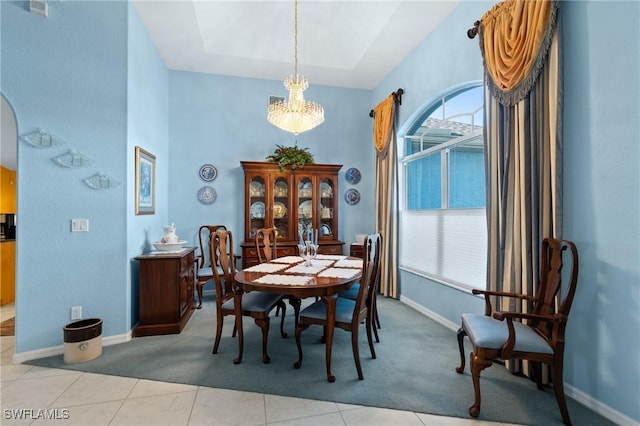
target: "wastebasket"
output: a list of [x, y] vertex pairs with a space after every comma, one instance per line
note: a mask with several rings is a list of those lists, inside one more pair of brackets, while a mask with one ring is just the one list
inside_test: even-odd
[[101, 355], [102, 349], [102, 319], [93, 318], [78, 321], [70, 323], [64, 326], [63, 330], [64, 334], [64, 363], [79, 363], [88, 361], [96, 358]]

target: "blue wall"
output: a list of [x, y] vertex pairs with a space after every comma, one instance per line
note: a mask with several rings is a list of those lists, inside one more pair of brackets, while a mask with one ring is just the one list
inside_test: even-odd
[[[580, 255], [580, 271], [578, 289], [568, 326], [564, 376], [568, 394], [586, 404], [605, 411], [616, 410], [612, 415], [621, 423], [640, 422], [640, 365], [637, 354], [640, 350], [640, 176], [639, 140], [640, 48], [636, 25], [640, 20], [640, 4], [636, 2], [614, 2], [583, 1], [561, 3], [562, 32], [564, 49], [564, 238], [575, 241]], [[373, 93], [378, 99], [401, 85], [406, 91], [400, 111], [400, 134], [409, 130], [425, 101], [446, 88], [464, 81], [482, 78], [481, 61], [477, 40], [467, 40], [466, 31], [492, 4], [465, 2], [398, 67]], [[402, 298], [456, 328], [462, 312], [483, 312], [483, 301], [466, 293], [402, 271], [401, 276]]]
[[[176, 222], [179, 236], [195, 244], [196, 227], [204, 223], [224, 223], [241, 235], [241, 160], [262, 160], [279, 144], [292, 145], [296, 139], [266, 123], [267, 96], [286, 94], [281, 81], [267, 81], [167, 71], [130, 3], [114, 2], [49, 2], [49, 19], [28, 13], [28, 2], [1, 2], [2, 90], [15, 109], [20, 135], [42, 125], [69, 141], [61, 149], [39, 150], [19, 143], [18, 168], [17, 357], [62, 345], [62, 326], [69, 321], [69, 306], [83, 305], [85, 315], [104, 318], [103, 335], [111, 337], [127, 334], [135, 320], [135, 264], [130, 261], [147, 243], [160, 237], [162, 224]], [[564, 237], [576, 241], [581, 255], [580, 283], [569, 325], [564, 375], [571, 396], [639, 422], [640, 373], [637, 358], [640, 342], [639, 164], [638, 138], [640, 54], [636, 26], [640, 19], [640, 5], [635, 2], [562, 2], [565, 72], [564, 151]], [[343, 163], [340, 193], [350, 187], [343, 179], [345, 169], [358, 166], [364, 178], [356, 187], [362, 194], [360, 205], [348, 206], [340, 198], [340, 235], [347, 243], [373, 227], [373, 158], [369, 109], [400, 86], [405, 90], [398, 117], [401, 129], [408, 127], [417, 111], [437, 93], [462, 82], [483, 78], [477, 40], [467, 40], [466, 31], [493, 3], [465, 1], [372, 92], [311, 85], [305, 96], [324, 105], [327, 121], [317, 129], [297, 137], [299, 146], [310, 148], [319, 163]], [[482, 302], [469, 294], [402, 272], [400, 281], [403, 298], [440, 317], [445, 323], [458, 324], [460, 312], [482, 311]], [[154, 216], [133, 216], [133, 149], [137, 144], [158, 156], [157, 209]], [[202, 184], [197, 171], [203, 163], [214, 163], [219, 173], [213, 185], [219, 197], [211, 207], [198, 204], [196, 194]], [[97, 161], [91, 169], [69, 170], [56, 166], [49, 158], [74, 147]], [[110, 191], [91, 191], [80, 180], [100, 169], [123, 183]], [[70, 218], [89, 217], [90, 233], [70, 234]]]

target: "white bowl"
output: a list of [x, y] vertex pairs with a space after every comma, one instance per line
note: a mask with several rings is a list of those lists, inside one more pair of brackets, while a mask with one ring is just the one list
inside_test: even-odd
[[187, 242], [186, 240], [181, 240], [175, 243], [163, 243], [159, 241], [152, 243], [157, 250], [160, 251], [177, 251], [181, 249]]

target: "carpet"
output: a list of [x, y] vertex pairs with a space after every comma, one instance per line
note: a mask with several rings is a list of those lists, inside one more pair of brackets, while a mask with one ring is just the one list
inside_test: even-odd
[[[62, 354], [27, 362], [32, 365], [211, 387], [247, 391], [412, 411], [440, 415], [468, 418], [468, 407], [473, 403], [474, 395], [468, 364], [464, 374], [455, 373], [455, 368], [460, 363], [455, 333], [395, 299], [379, 298], [379, 313], [382, 327], [379, 331], [381, 342], [376, 344], [377, 359], [371, 359], [363, 325], [360, 335], [360, 353], [365, 380], [358, 380], [351, 349], [350, 333], [336, 328], [334, 335], [332, 369], [337, 379], [333, 384], [326, 380], [324, 345], [320, 343], [322, 328], [314, 325], [302, 333], [303, 357], [302, 367], [297, 370], [292, 367], [298, 355], [294, 335], [292, 308], [288, 306], [285, 325], [290, 337], [283, 339], [279, 332], [279, 318], [272, 318], [268, 348], [271, 364], [261, 363], [261, 332], [251, 319], [244, 318], [245, 340], [243, 362], [235, 366], [232, 361], [237, 355], [237, 340], [231, 337], [232, 319], [226, 318], [218, 355], [211, 354], [215, 328], [214, 302], [205, 298], [203, 309], [196, 311], [181, 334], [175, 335], [140, 337], [125, 343], [104, 347], [101, 357], [81, 364], [64, 364]], [[525, 424], [562, 424], [552, 388], [539, 391], [530, 379], [515, 376], [499, 365], [495, 365], [481, 374], [482, 404], [479, 420]], [[567, 403], [573, 425], [614, 425], [610, 421], [574, 400], [568, 399]]]
[[15, 317], [10, 318], [4, 321], [0, 322], [0, 336], [14, 336], [15, 332]]

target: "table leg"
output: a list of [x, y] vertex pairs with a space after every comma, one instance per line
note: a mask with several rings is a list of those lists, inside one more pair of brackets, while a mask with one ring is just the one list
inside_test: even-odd
[[332, 347], [335, 322], [336, 304], [337, 298], [336, 294], [331, 296], [322, 296], [322, 299], [326, 307], [326, 320], [327, 320], [325, 337], [326, 341], [326, 361], [327, 377], [329, 382], [335, 382], [335, 376], [331, 372], [331, 365]]
[[289, 295], [289, 302], [292, 307], [293, 307], [294, 311], [294, 325], [296, 328], [299, 320], [300, 309], [301, 305], [301, 299], [295, 296], [291, 295], [290, 297]]
[[234, 300], [235, 320], [237, 336], [238, 343], [239, 349], [238, 357], [233, 360], [234, 364], [238, 364], [241, 363], [243, 354], [243, 342], [242, 309], [242, 290], [238, 290], [234, 292]]

